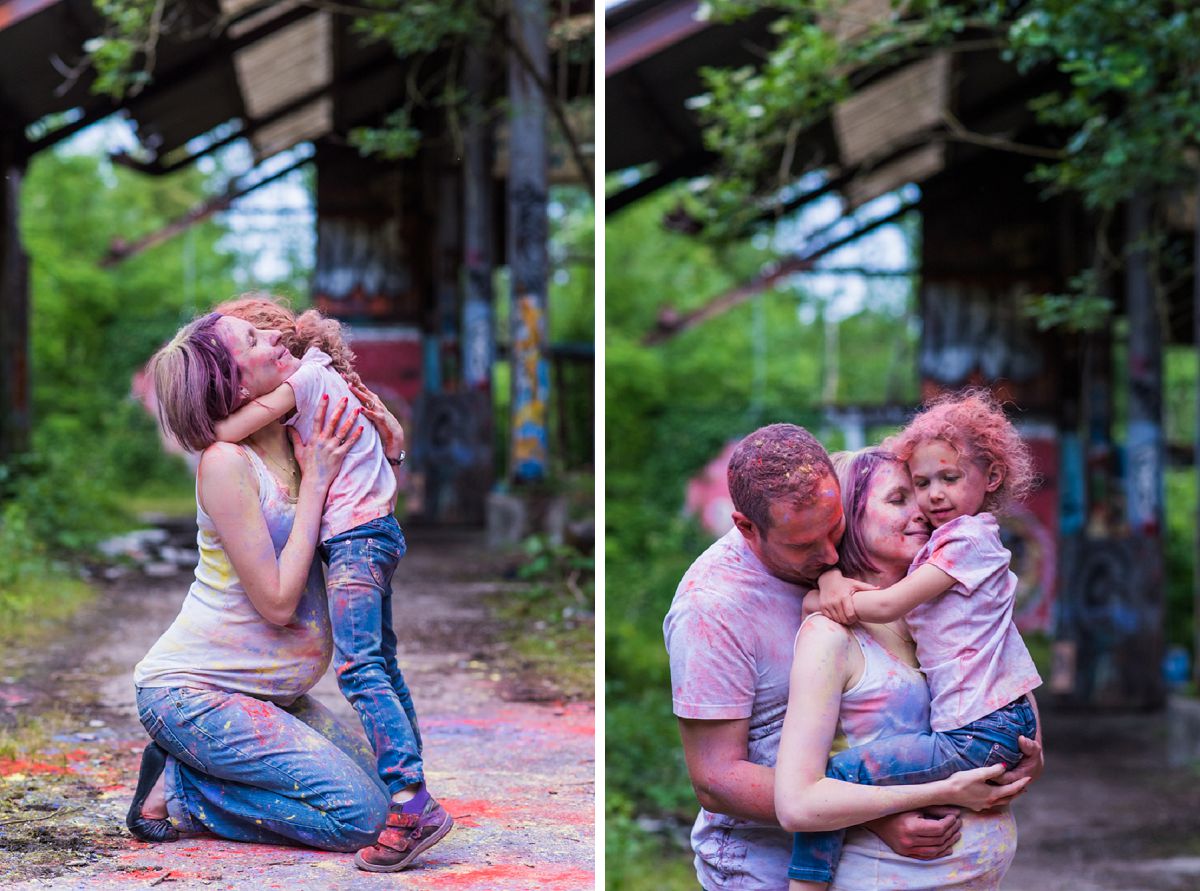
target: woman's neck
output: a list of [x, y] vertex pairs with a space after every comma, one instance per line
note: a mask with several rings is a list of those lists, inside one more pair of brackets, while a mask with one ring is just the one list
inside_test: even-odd
[[889, 587], [904, 578], [907, 570], [907, 565], [900, 567], [884, 566], [874, 572], [864, 571], [860, 580], [881, 588]]
[[271, 422], [245, 438], [242, 442], [258, 450], [274, 454], [283, 452], [288, 444], [286, 431], [283, 424], [278, 422]]

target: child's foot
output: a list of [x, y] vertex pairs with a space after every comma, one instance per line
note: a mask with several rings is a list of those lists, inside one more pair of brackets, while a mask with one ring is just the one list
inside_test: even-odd
[[405, 811], [404, 806], [410, 802], [393, 802], [389, 810], [386, 826], [375, 844], [358, 851], [354, 859], [355, 865], [362, 870], [377, 872], [391, 872], [403, 870], [410, 865], [415, 858], [441, 840], [453, 827], [453, 819], [435, 799], [424, 794], [419, 796], [418, 806], [423, 800], [423, 806], [415, 812]]

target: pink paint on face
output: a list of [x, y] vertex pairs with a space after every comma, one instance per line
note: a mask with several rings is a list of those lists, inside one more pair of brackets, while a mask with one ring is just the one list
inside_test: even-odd
[[918, 504], [912, 481], [906, 466], [896, 462], [882, 462], [871, 479], [863, 515], [861, 533], [862, 544], [868, 558], [883, 572], [889, 572], [901, 576], [931, 535], [929, 524]]
[[948, 443], [942, 440], [927, 440], [915, 447], [908, 461], [908, 465], [919, 506], [934, 527], [938, 528], [961, 516], [976, 515], [982, 510], [986, 495], [1000, 485], [1002, 477], [990, 474], [997, 465], [985, 470], [976, 463], [963, 457]]
[[838, 485], [833, 475], [826, 475], [819, 485], [815, 502], [799, 509], [785, 503], [775, 503], [770, 506], [771, 527], [765, 532], [750, 524], [748, 531], [739, 524], [750, 548], [772, 575], [784, 581], [812, 586], [822, 572], [837, 564], [837, 547], [846, 528]]
[[217, 322], [214, 329], [231, 353], [240, 373], [242, 386], [254, 397], [262, 396], [274, 390], [299, 368], [300, 362], [281, 344], [279, 331], [268, 329], [258, 329], [245, 320], [223, 315]]

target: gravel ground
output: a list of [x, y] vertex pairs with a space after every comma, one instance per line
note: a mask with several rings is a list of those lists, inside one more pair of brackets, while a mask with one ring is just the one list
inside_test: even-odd
[[[501, 560], [485, 552], [481, 534], [415, 530], [397, 575], [395, 604], [401, 663], [421, 716], [429, 784], [456, 819], [456, 828], [413, 868], [401, 874], [373, 875], [355, 870], [350, 856], [297, 848], [237, 844], [206, 836], [163, 845], [145, 845], [128, 836], [123, 823], [145, 737], [133, 705], [132, 668], [174, 617], [188, 585], [186, 573], [163, 579], [132, 576], [106, 585], [100, 597], [49, 643], [0, 653], [0, 726], [45, 730], [39, 752], [0, 758], [0, 880], [6, 888], [139, 888], [318, 889], [382, 888], [575, 891], [594, 887], [594, 710], [592, 702], [514, 701], [530, 682], [496, 666], [497, 644], [483, 597], [503, 589]], [[329, 673], [313, 691], [336, 714], [359, 726]]]

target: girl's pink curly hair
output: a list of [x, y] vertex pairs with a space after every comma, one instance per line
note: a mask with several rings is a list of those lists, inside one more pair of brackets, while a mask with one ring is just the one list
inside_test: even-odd
[[213, 311], [241, 319], [260, 329], [280, 330], [282, 342], [296, 358], [302, 358], [307, 349], [315, 346], [331, 357], [333, 367], [350, 383], [361, 385], [361, 379], [353, 367], [355, 356], [346, 343], [341, 324], [336, 320], [325, 317], [318, 310], [308, 310], [297, 316], [288, 307], [284, 299], [262, 291], [252, 291], [218, 305]]
[[980, 388], [969, 388], [932, 399], [902, 432], [888, 439], [882, 446], [906, 462], [920, 443], [941, 439], [955, 449], [960, 455], [985, 469], [994, 461], [1002, 467], [1004, 479], [997, 490], [987, 494], [983, 507], [986, 511], [1001, 512], [1028, 497], [1036, 483], [1032, 453], [991, 393]]

